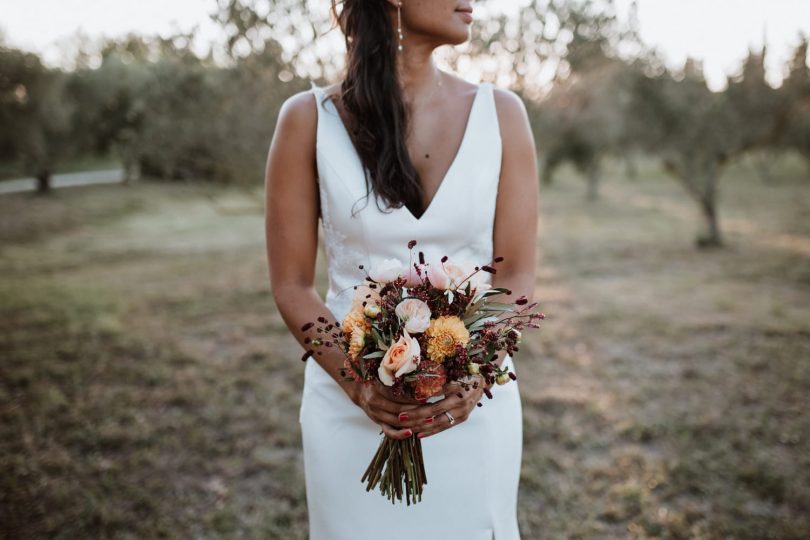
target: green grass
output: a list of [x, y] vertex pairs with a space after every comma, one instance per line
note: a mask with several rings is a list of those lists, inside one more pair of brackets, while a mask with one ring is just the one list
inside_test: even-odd
[[[130, 186], [104, 185], [57, 190], [49, 198], [20, 194], [0, 197], [0, 408], [0, 538], [306, 538], [306, 510], [298, 413], [303, 373], [300, 348], [287, 331], [268, 288], [259, 187], [252, 195], [225, 188], [144, 182]], [[543, 188], [536, 297], [548, 317], [542, 330], [531, 335], [515, 359], [524, 407], [524, 454], [518, 514], [524, 539], [595, 538], [805, 539], [810, 531], [808, 388], [810, 384], [810, 258], [802, 247], [809, 241], [807, 179], [791, 164], [773, 170], [776, 181], [763, 182], [743, 163], [728, 170], [721, 183], [721, 220], [728, 226], [726, 249], [704, 252], [693, 248], [697, 212], [674, 181], [645, 166], [638, 181], [623, 180], [620, 168], [610, 168], [599, 202], [585, 203], [585, 183], [564, 168], [553, 187]], [[326, 291], [323, 253], [318, 260], [318, 288]]]

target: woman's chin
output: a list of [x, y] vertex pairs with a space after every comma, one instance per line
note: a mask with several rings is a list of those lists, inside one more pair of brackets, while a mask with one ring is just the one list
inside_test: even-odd
[[465, 27], [462, 31], [458, 32], [458, 31], [448, 34], [446, 42], [451, 45], [459, 45], [469, 41], [470, 35], [469, 28]]

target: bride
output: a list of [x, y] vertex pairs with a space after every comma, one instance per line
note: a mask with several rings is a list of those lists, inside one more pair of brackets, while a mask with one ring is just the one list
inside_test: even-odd
[[[515, 93], [488, 82], [472, 84], [435, 66], [432, 52], [439, 46], [460, 44], [468, 40], [474, 12], [470, 0], [344, 0], [338, 4], [333, 0], [331, 10], [346, 38], [346, 68], [341, 81], [326, 87], [317, 86], [289, 97], [281, 107], [266, 164], [266, 242], [271, 286], [278, 310], [293, 336], [306, 348], [303, 324], [321, 317], [340, 322], [352, 307], [353, 287], [363, 283], [368, 269], [394, 258], [407, 262], [409, 240], [431, 260], [444, 256], [486, 264], [501, 255], [496, 274], [484, 273], [484, 280], [532, 300], [535, 278], [538, 189], [534, 140], [524, 104]], [[518, 372], [510, 355], [502, 351], [497, 362], [517, 374], [518, 380], [487, 388], [444, 387], [444, 394], [423, 402], [396, 400], [383, 385], [360, 385], [342, 378], [343, 355], [334, 347], [306, 360], [300, 416], [310, 540], [432, 539], [455, 540], [518, 540], [517, 499], [522, 452], [522, 415]], [[361, 478], [383, 435], [393, 438], [421, 437], [427, 480], [421, 502], [413, 505], [393, 504], [378, 492], [366, 490]], [[319, 219], [323, 227], [329, 286], [323, 301], [314, 286]]]

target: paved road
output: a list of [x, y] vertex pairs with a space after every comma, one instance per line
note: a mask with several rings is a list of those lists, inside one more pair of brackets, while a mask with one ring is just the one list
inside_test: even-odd
[[[53, 175], [51, 184], [53, 188], [57, 188], [106, 183], [119, 183], [123, 181], [124, 177], [124, 170], [120, 168], [113, 169], [86, 171]], [[0, 181], [0, 194], [15, 193], [19, 192], [32, 191], [36, 189], [36, 179], [32, 178], [20, 178]]]

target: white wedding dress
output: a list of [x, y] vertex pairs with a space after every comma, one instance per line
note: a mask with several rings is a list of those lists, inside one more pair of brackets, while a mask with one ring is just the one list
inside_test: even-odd
[[[483, 407], [475, 407], [466, 421], [422, 440], [427, 481], [421, 501], [407, 505], [405, 500], [393, 503], [376, 488], [368, 493], [361, 478], [383, 437], [381, 430], [344, 392], [314, 358], [307, 359], [300, 413], [310, 540], [518, 540], [517, 499], [522, 456], [522, 411], [518, 381], [492, 386], [493, 399], [482, 396]], [[381, 211], [371, 193], [367, 200], [362, 164], [333, 102], [325, 98], [325, 91], [310, 81], [318, 104], [317, 161], [322, 219], [327, 254], [329, 286], [325, 302], [337, 321], [341, 321], [351, 306], [354, 285], [363, 283], [365, 271], [386, 257], [409, 262], [408, 240], [415, 239], [414, 261], [421, 249], [429, 262], [444, 256], [486, 264], [493, 258], [493, 227], [502, 151], [492, 83], [479, 83], [459, 150], [425, 213], [417, 220], [406, 207]], [[509, 355], [503, 363], [519, 376]], [[489, 283], [491, 274], [481, 272]]]

